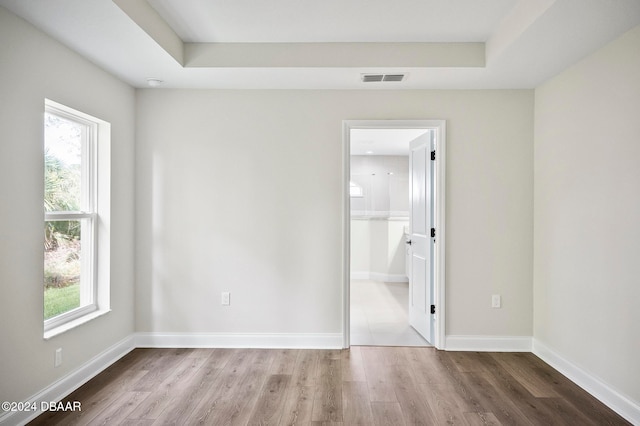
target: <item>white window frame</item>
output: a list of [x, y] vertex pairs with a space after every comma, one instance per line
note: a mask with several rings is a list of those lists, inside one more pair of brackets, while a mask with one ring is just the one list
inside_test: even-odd
[[350, 180], [349, 184], [349, 188], [350, 198], [364, 198], [364, 190], [362, 186]]
[[49, 338], [75, 327], [109, 311], [109, 258], [108, 254], [109, 240], [108, 222], [110, 179], [110, 126], [107, 122], [45, 98], [45, 112], [82, 125], [81, 176], [81, 211], [66, 211], [44, 212], [44, 222], [56, 221], [78, 220], [81, 224], [81, 253], [80, 307], [65, 312], [44, 321], [44, 337]]

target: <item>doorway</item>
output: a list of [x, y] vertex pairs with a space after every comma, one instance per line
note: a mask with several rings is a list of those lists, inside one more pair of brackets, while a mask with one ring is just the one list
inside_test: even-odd
[[[444, 176], [444, 140], [445, 123], [441, 120], [386, 121], [345, 121], [343, 141], [344, 189], [344, 270], [343, 281], [344, 299], [343, 346], [357, 345], [430, 346], [442, 347], [444, 332], [444, 309], [437, 311], [437, 305], [444, 307]], [[443, 165], [428, 172], [433, 185], [433, 202], [429, 203], [431, 225], [441, 229], [439, 241], [432, 237], [433, 253], [425, 265], [413, 269], [426, 269], [421, 273], [411, 273], [412, 256], [411, 251], [411, 231], [409, 217], [412, 210], [409, 199], [410, 169], [420, 162], [411, 159], [417, 151], [410, 149], [409, 141], [429, 139], [427, 156], [431, 157], [431, 149], [435, 149], [436, 161], [428, 163], [429, 168], [439, 160]], [[424, 280], [428, 294], [427, 303], [432, 303], [437, 313], [423, 312], [422, 320], [430, 324], [416, 323], [416, 294], [422, 294], [415, 285], [420, 279]], [[411, 317], [413, 327], [408, 325]], [[410, 276], [414, 284], [408, 283]], [[431, 332], [425, 333], [425, 326]], [[428, 337], [429, 343], [422, 336]]]

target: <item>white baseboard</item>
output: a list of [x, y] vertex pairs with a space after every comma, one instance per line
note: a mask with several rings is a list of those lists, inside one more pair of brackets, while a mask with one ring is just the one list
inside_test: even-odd
[[445, 350], [450, 351], [467, 351], [490, 352], [531, 352], [532, 344], [532, 338], [528, 336], [476, 336], [454, 335], [447, 335], [445, 338]]
[[136, 333], [135, 338], [136, 347], [172, 348], [176, 347], [183, 348], [262, 348], [335, 349], [342, 349], [343, 337], [341, 333], [301, 333], [297, 334], [281, 333], [261, 333], [255, 334], [233, 333]]
[[386, 282], [397, 283], [408, 282], [408, 277], [403, 274], [386, 274], [371, 272], [370, 275], [370, 279], [374, 281], [381, 282]]
[[408, 282], [408, 276], [401, 274], [385, 274], [367, 271], [355, 271], [350, 273], [350, 278], [357, 280], [370, 280], [378, 282], [404, 283]]
[[350, 278], [354, 280], [369, 280], [370, 278], [370, 273], [367, 271], [351, 271], [350, 274]]
[[[42, 402], [60, 401], [67, 396], [135, 348], [134, 344], [134, 340], [132, 336], [127, 337], [104, 351], [85, 363], [81, 366], [47, 387], [27, 400], [30, 403], [35, 403], [38, 408]], [[28, 411], [5, 412], [0, 418], [0, 425], [25, 425], [43, 412], [39, 411]]]
[[532, 353], [557, 370], [620, 415], [633, 424], [640, 425], [640, 402], [632, 400], [631, 398], [619, 392], [596, 376], [584, 370], [565, 358], [536, 339], [533, 339]]

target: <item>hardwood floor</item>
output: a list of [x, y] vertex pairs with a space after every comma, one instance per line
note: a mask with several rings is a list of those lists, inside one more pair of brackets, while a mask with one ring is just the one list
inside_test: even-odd
[[47, 412], [33, 421], [32, 425], [200, 425], [546, 425], [620, 425], [629, 423], [532, 354], [520, 353], [483, 353], [438, 351], [433, 348], [403, 347], [353, 347], [349, 350], [186, 349], [136, 349], [70, 395], [65, 401], [81, 401], [82, 412]]

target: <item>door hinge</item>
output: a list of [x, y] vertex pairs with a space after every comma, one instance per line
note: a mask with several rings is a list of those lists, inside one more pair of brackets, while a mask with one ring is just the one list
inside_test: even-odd
[[434, 238], [435, 238], [436, 234], [436, 232], [435, 228], [431, 228], [431, 237]]
[[432, 151], [431, 152], [431, 160], [434, 161], [435, 161], [436, 157], [436, 151], [434, 150]]
[[436, 312], [436, 307], [435, 305], [431, 305], [430, 309], [430, 313], [433, 314], [437, 313]]

